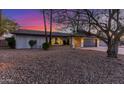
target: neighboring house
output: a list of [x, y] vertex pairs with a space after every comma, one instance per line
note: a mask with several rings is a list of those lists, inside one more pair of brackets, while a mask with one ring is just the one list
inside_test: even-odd
[[[68, 44], [73, 47], [98, 47], [99, 45], [99, 39], [98, 39], [95, 37], [89, 36], [89, 37], [83, 34], [82, 35], [80, 34], [72, 34], [66, 33], [56, 32], [52, 32], [52, 45], [64, 45], [65, 43]], [[36, 48], [41, 48], [43, 43], [45, 42], [45, 32], [43, 31], [26, 30], [21, 30], [21, 29], [19, 30], [12, 33], [12, 35], [13, 33], [16, 40], [16, 48], [19, 49], [26, 48], [30, 48], [29, 41], [32, 40], [36, 40], [37, 42], [35, 46], [33, 47]], [[49, 36], [49, 32], [47, 34], [49, 39], [50, 34]]]
[[8, 33], [4, 33], [1, 37], [0, 35], [0, 48], [8, 48], [8, 42], [4, 39], [9, 38], [12, 36], [12, 35]]
[[0, 48], [7, 48], [8, 46], [8, 44], [4, 37], [0, 37]]

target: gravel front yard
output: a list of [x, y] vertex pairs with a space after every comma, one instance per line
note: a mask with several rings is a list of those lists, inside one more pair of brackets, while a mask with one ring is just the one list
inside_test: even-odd
[[55, 84], [62, 83], [67, 84], [82, 83], [80, 84], [87, 83], [124, 83], [124, 56], [120, 55], [118, 59], [108, 58], [107, 58], [105, 53], [104, 52], [96, 51], [92, 51], [76, 49], [71, 49], [67, 47], [58, 47], [60, 48], [55, 48], [48, 51], [38, 50], [40, 49], [26, 50], [12, 50], [8, 49], [4, 50], [0, 50], [0, 83], [25, 83], [23, 84], [32, 83], [30, 84], [36, 83], [40, 83], [44, 84], [49, 83]]

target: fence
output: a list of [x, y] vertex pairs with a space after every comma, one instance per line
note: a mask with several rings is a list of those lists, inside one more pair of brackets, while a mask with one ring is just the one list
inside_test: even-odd
[[0, 40], [0, 48], [8, 48], [8, 44], [6, 40]]

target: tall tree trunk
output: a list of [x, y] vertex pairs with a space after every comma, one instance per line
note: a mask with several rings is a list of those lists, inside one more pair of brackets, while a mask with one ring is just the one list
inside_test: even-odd
[[77, 32], [79, 32], [79, 22], [80, 18], [80, 14], [77, 10]]
[[48, 43], [47, 30], [46, 21], [45, 10], [43, 10], [43, 14], [44, 26], [45, 33], [46, 43]]
[[51, 43], [52, 37], [52, 9], [50, 9], [50, 33], [49, 44], [52, 45]]
[[118, 52], [118, 45], [119, 41], [115, 41], [113, 42], [109, 41], [108, 43], [108, 47], [107, 52], [108, 57], [117, 58]]

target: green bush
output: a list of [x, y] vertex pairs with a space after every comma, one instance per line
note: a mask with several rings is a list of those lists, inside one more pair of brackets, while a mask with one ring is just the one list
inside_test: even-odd
[[48, 42], [47, 44], [46, 42], [42, 44], [42, 48], [45, 50], [48, 50], [50, 46]]
[[29, 43], [30, 47], [33, 48], [33, 46], [38, 42], [35, 40], [30, 40]]
[[15, 49], [15, 38], [13, 37], [9, 38], [6, 38], [7, 43], [8, 41], [8, 46], [13, 49]]

